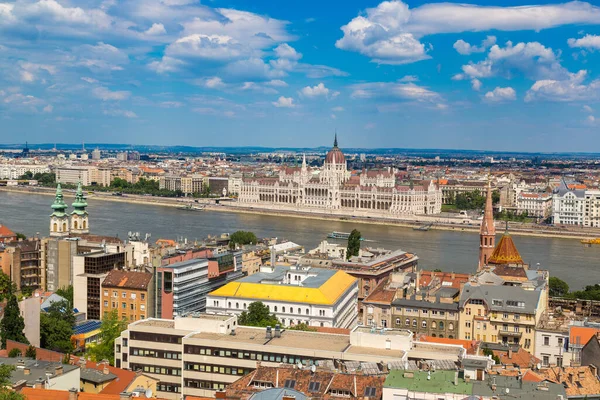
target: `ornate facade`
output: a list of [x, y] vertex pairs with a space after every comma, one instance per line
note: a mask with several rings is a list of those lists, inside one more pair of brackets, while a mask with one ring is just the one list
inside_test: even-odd
[[277, 209], [289, 209], [308, 212], [332, 212], [339, 211], [341, 215], [352, 214], [381, 217], [399, 217], [417, 215], [432, 215], [441, 213], [442, 193], [435, 181], [430, 181], [421, 185], [399, 186], [396, 182], [396, 177], [391, 170], [363, 171], [358, 175], [353, 175], [347, 168], [345, 157], [338, 146], [336, 137], [333, 148], [327, 153], [323, 168], [318, 171], [309, 171], [304, 157], [301, 168], [285, 168], [277, 178], [246, 178], [242, 181], [239, 198], [240, 205]]

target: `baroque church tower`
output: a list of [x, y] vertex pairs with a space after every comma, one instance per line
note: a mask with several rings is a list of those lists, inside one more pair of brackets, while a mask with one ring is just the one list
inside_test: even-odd
[[491, 187], [491, 183], [488, 179], [488, 185], [487, 189], [486, 202], [484, 214], [480, 229], [479, 259], [478, 270], [481, 270], [486, 265], [495, 248], [495, 236], [496, 234], [493, 215], [492, 192]]
[[80, 181], [76, 192], [75, 201], [71, 204], [74, 209], [71, 214], [71, 233], [76, 234], [85, 234], [89, 233], [89, 229], [88, 212], [86, 211], [87, 203], [84, 196], [81, 183]]
[[51, 207], [54, 210], [50, 217], [50, 237], [63, 237], [69, 235], [69, 218], [66, 212], [67, 205], [64, 201], [62, 190], [60, 183], [58, 183], [56, 191], [55, 200]]

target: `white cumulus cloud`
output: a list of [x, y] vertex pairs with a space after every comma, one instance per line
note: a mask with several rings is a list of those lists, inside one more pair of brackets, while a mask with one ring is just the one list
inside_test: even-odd
[[277, 101], [271, 103], [276, 107], [283, 108], [292, 108], [296, 105], [294, 103], [293, 98], [289, 97], [280, 96]]
[[103, 101], [118, 101], [128, 99], [131, 93], [128, 91], [112, 91], [105, 87], [97, 87], [92, 90], [92, 94], [97, 98]]
[[525, 97], [525, 101], [529, 102], [537, 100], [541, 100], [563, 102], [579, 101], [596, 100], [600, 98], [600, 79], [593, 80], [586, 84], [587, 72], [586, 69], [569, 75], [568, 79], [558, 80], [549, 79], [536, 81], [528, 91]]
[[486, 101], [492, 102], [496, 102], [511, 101], [516, 100], [516, 93], [514, 89], [510, 87], [497, 87], [492, 91], [487, 92], [484, 97]]
[[569, 46], [572, 48], [600, 49], [600, 36], [587, 34], [583, 37], [578, 39], [571, 38], [567, 41]]
[[483, 40], [480, 46], [472, 45], [465, 41], [460, 39], [455, 42], [453, 46], [456, 51], [460, 54], [465, 55], [469, 55], [473, 53], [482, 53], [486, 51], [490, 47], [496, 43], [496, 36], [487, 36], [487, 38]]
[[323, 83], [320, 83], [313, 87], [307, 86], [302, 89], [301, 88], [300, 94], [304, 97], [312, 98], [319, 97], [326, 97], [329, 95], [330, 91]]

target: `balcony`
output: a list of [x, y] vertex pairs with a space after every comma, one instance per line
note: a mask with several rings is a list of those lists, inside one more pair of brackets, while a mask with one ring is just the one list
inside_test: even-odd
[[500, 330], [499, 333], [500, 336], [511, 337], [518, 337], [518, 338], [522, 337], [523, 332], [518, 332], [506, 330]]

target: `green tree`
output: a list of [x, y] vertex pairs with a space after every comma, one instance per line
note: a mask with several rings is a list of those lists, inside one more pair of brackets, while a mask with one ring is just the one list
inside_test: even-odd
[[361, 234], [358, 230], [354, 229], [353, 229], [349, 236], [347, 246], [346, 258], [349, 260], [352, 256], [358, 256], [359, 254], [360, 248]]
[[317, 331], [317, 329], [316, 327], [312, 327], [305, 323], [301, 323], [293, 326], [288, 327], [287, 329], [293, 330], [304, 331]]
[[8, 295], [8, 301], [4, 311], [4, 316], [0, 324], [1, 349], [6, 349], [6, 340], [12, 340], [22, 343], [29, 344], [28, 340], [23, 333], [25, 326], [23, 317], [21, 316], [16, 296], [15, 295], [11, 288]]
[[31, 171], [26, 171], [24, 174], [18, 177], [19, 180], [28, 180], [32, 179], [34, 175], [33, 174]]
[[435, 268], [433, 272], [442, 272], [442, 270], [438, 268], [436, 268], [436, 270]]
[[253, 232], [247, 231], [237, 231], [230, 235], [230, 240], [229, 244], [230, 248], [234, 248], [238, 245], [256, 244], [258, 240], [256, 236]]
[[11, 358], [16, 358], [21, 356], [22, 354], [21, 350], [17, 348], [13, 348], [9, 351], [8, 356]]
[[270, 313], [270, 309], [261, 302], [251, 302], [248, 307], [248, 311], [245, 311], [241, 313], [238, 319], [238, 325], [249, 326], [264, 327], [269, 326], [273, 327], [280, 322], [275, 315]]
[[111, 365], [114, 365], [114, 344], [115, 340], [127, 326], [127, 322], [118, 318], [118, 310], [114, 309], [103, 317], [100, 329], [100, 334], [99, 336], [100, 342], [94, 346], [88, 349], [87, 353], [91, 360], [97, 362], [105, 359], [109, 361]]
[[25, 357], [35, 359], [37, 355], [36, 347], [32, 346], [34, 345], [29, 345], [26, 350], [25, 355]]
[[10, 294], [16, 292], [16, 285], [11, 281], [10, 277], [2, 272], [0, 272], [0, 301], [2, 301], [8, 298]]
[[563, 297], [569, 293], [569, 285], [564, 281], [556, 277], [549, 277], [549, 293], [551, 297]]
[[15, 369], [15, 367], [10, 365], [0, 365], [0, 400], [25, 400], [25, 396], [18, 393], [9, 388], [11, 386], [10, 379], [12, 373]]
[[72, 309], [73, 301], [73, 287], [74, 286], [70, 285], [69, 286], [61, 288], [57, 289], [55, 293], [64, 298], [68, 301]]
[[71, 341], [71, 337], [74, 332], [75, 317], [71, 305], [68, 301], [53, 302], [40, 317], [40, 337], [41, 347], [47, 349], [59, 352], [66, 353], [73, 351], [73, 345]]
[[22, 233], [16, 232], [16, 236], [18, 240], [19, 239], [26, 240], [27, 239], [26, 235]]

